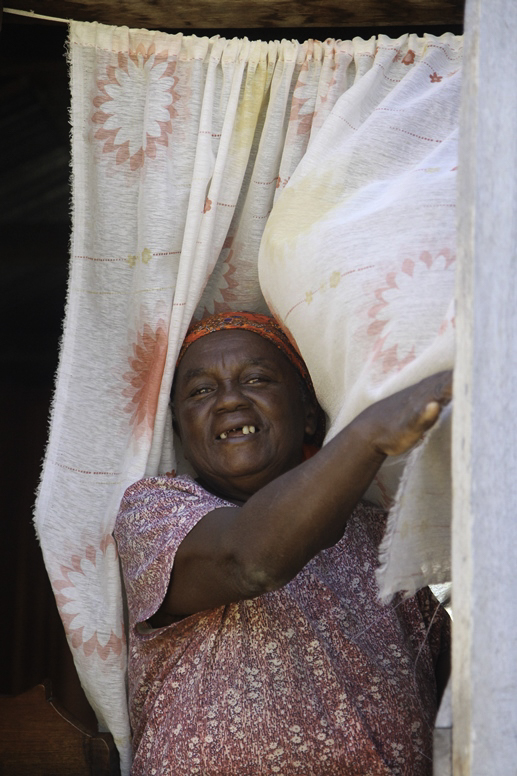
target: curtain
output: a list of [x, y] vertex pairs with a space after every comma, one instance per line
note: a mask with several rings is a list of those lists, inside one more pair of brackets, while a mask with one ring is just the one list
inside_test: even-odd
[[[366, 74], [340, 98], [309, 146], [267, 222], [259, 257], [259, 276], [269, 307], [298, 344], [311, 373], [319, 400], [329, 417], [327, 441], [370, 404], [454, 364], [455, 338], [456, 184], [463, 37], [446, 34], [439, 37], [409, 35], [395, 41], [382, 36], [376, 41], [356, 43], [362, 57], [372, 64]], [[388, 458], [366, 495], [371, 500], [391, 509], [378, 575], [382, 597], [389, 598], [400, 589], [411, 595], [424, 585], [450, 581], [451, 468], [450, 455], [450, 414], [448, 410], [420, 447], [404, 458]]]
[[[413, 53], [417, 41], [406, 35], [386, 46], [388, 39], [267, 42], [177, 35], [84, 23], [71, 23], [69, 45], [72, 141], [72, 225], [68, 298], [49, 437], [35, 512], [35, 523], [49, 575], [82, 685], [103, 729], [110, 729], [121, 754], [122, 774], [129, 772], [130, 746], [125, 677], [127, 662], [123, 599], [116, 549], [111, 533], [124, 489], [143, 476], [183, 470], [182, 456], [172, 437], [169, 396], [178, 349], [191, 320], [221, 309], [267, 310], [258, 279], [257, 259], [263, 230], [276, 199], [280, 203], [303, 156], [317, 141], [335, 107], [354, 92], [367, 93], [372, 74], [392, 61], [409, 73], [422, 58]], [[389, 75], [382, 88], [387, 95], [392, 87]]]

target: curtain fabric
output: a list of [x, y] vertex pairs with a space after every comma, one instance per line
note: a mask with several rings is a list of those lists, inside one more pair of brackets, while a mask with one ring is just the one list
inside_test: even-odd
[[[394, 41], [385, 37], [357, 44], [358, 55], [371, 64], [367, 72], [340, 98], [309, 146], [272, 212], [263, 237], [259, 259], [260, 283], [270, 309], [296, 340], [313, 378], [316, 393], [329, 419], [327, 442], [367, 406], [438, 371], [453, 368], [455, 342], [456, 176], [463, 37], [446, 34], [439, 37], [409, 35]], [[426, 584], [450, 581], [451, 484], [450, 479], [450, 421], [448, 412], [418, 450], [400, 459], [387, 458], [366, 498], [392, 509], [378, 573], [382, 597], [388, 598], [399, 589], [411, 595]], [[402, 471], [405, 479], [397, 493]]]
[[[275, 200], [280, 204], [302, 159], [317, 143], [335, 109], [350, 97], [348, 118], [338, 125], [349, 134], [347, 121], [368, 120], [369, 89], [381, 69], [388, 73], [375, 99], [378, 106], [397, 80], [388, 75], [393, 61], [404, 75], [423, 61], [414, 36], [390, 39], [268, 42], [176, 35], [87, 23], [71, 23], [69, 45], [72, 140], [72, 227], [68, 300], [49, 436], [34, 521], [81, 682], [103, 728], [111, 731], [121, 754], [122, 774], [130, 772], [130, 736], [126, 700], [126, 648], [123, 601], [116, 548], [111, 533], [125, 487], [144, 476], [182, 470], [182, 459], [172, 437], [169, 396], [177, 353], [191, 319], [225, 309], [268, 310], [259, 286], [257, 262], [261, 237]], [[304, 221], [312, 198], [298, 206], [298, 220]], [[289, 275], [298, 279], [299, 268], [295, 259]], [[335, 143], [335, 124], [325, 143]], [[352, 95], [362, 97], [356, 109]]]
[[68, 299], [49, 438], [35, 513], [35, 523], [47, 567], [81, 682], [103, 728], [111, 731], [121, 754], [123, 774], [129, 770], [130, 742], [126, 700], [126, 648], [121, 585], [115, 544], [111, 535], [121, 496], [128, 485], [144, 476], [177, 469], [168, 403], [176, 356], [191, 318], [222, 309], [267, 310], [258, 284], [257, 257], [261, 235], [277, 191], [284, 187], [305, 151], [312, 131], [321, 124], [340, 95], [361, 75], [350, 41], [268, 42], [176, 35], [89, 23], [71, 23], [69, 45], [72, 140], [72, 226]]

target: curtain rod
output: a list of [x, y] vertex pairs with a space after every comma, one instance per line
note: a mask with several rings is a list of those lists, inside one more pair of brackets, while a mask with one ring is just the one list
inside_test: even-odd
[[45, 20], [60, 23], [68, 24], [73, 20], [60, 18], [39, 14], [32, 11], [27, 11], [15, 9], [4, 7], [2, 12], [37, 19]]

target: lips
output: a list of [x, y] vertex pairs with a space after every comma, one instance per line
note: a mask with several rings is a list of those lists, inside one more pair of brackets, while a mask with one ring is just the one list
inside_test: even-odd
[[224, 440], [228, 438], [233, 438], [251, 435], [258, 433], [259, 429], [253, 425], [244, 425], [231, 428], [220, 433], [216, 438], [218, 440]]

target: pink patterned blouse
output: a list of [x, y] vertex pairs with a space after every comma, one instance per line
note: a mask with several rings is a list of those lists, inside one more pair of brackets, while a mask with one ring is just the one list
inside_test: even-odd
[[422, 776], [431, 774], [432, 732], [436, 709], [434, 663], [449, 639], [448, 616], [426, 588], [413, 598], [384, 605], [378, 601], [374, 571], [385, 518], [381, 510], [362, 504], [355, 512], [340, 543], [316, 556], [286, 587], [257, 598], [198, 613], [166, 627], [153, 629], [147, 622], [163, 601], [178, 545], [197, 522], [212, 509], [230, 504], [207, 492], [188, 476], [151, 478], [137, 482], [126, 491], [115, 528], [128, 600], [130, 624], [129, 686], [134, 758], [132, 776], [217, 776]]

